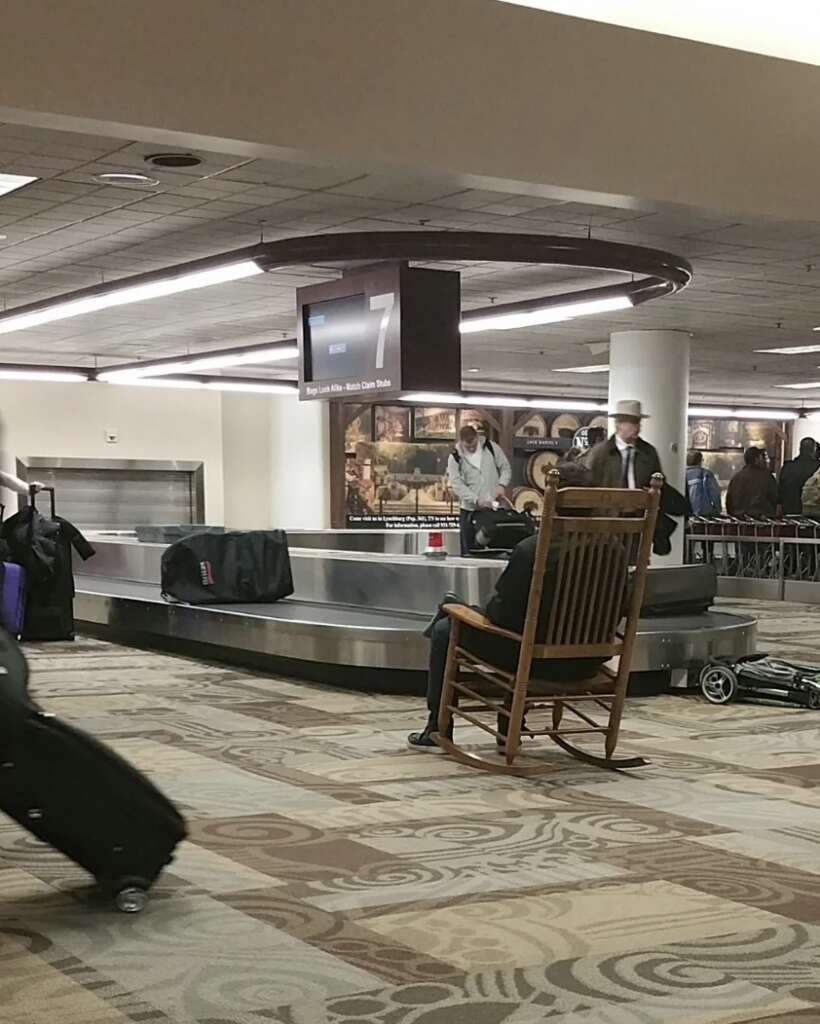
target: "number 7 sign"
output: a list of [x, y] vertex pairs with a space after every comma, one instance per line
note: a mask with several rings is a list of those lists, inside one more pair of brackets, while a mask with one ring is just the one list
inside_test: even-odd
[[371, 296], [369, 304], [371, 311], [382, 310], [382, 316], [380, 321], [376, 354], [376, 369], [384, 369], [385, 342], [390, 319], [395, 303], [395, 292], [389, 292]]

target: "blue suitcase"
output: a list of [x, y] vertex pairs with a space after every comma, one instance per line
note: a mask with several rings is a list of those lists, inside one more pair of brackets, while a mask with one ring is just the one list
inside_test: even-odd
[[2, 562], [0, 566], [0, 624], [15, 637], [19, 637], [23, 632], [25, 616], [25, 570], [20, 566], [14, 563]]

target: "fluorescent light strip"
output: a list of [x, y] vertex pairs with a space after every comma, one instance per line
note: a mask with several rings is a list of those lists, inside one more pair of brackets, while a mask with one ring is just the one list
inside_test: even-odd
[[88, 382], [90, 375], [79, 372], [47, 369], [39, 370], [32, 368], [31, 370], [25, 369], [0, 369], [0, 380], [41, 381], [72, 383], [79, 383]]
[[104, 371], [98, 375], [98, 379], [108, 382], [112, 382], [218, 369], [248, 365], [257, 365], [290, 359], [298, 357], [298, 349], [297, 345], [285, 346], [277, 343], [269, 348], [254, 347], [247, 352], [238, 352], [186, 357], [172, 362], [160, 362], [153, 364], [148, 362], [143, 366], [132, 366], [127, 369]]
[[461, 395], [450, 393], [421, 392], [408, 394], [399, 399], [403, 402], [436, 405], [447, 405], [452, 404], [469, 406], [492, 407], [502, 407], [522, 409], [572, 411], [606, 411], [608, 405], [593, 401], [527, 398], [507, 395], [477, 394]]
[[563, 368], [557, 368], [554, 372], [563, 373], [577, 373], [581, 374], [600, 373], [608, 373], [610, 368], [608, 364], [595, 364]]
[[795, 420], [799, 417], [797, 412], [787, 410], [765, 409], [743, 409], [739, 408], [733, 410], [732, 415], [738, 418], [742, 419], [791, 420]]
[[551, 306], [524, 312], [490, 314], [474, 319], [461, 321], [460, 332], [464, 334], [488, 330], [501, 330], [516, 329], [565, 321], [576, 317], [633, 308], [633, 301], [627, 296], [617, 296], [609, 298], [574, 302]]
[[29, 176], [0, 173], [0, 196], [6, 195], [38, 180], [36, 177]]
[[41, 309], [0, 320], [0, 334], [5, 334], [84, 314], [122, 305], [243, 279], [264, 272], [253, 260], [244, 260], [206, 270], [202, 270], [141, 284], [128, 286], [80, 299], [58, 302]]
[[215, 378], [209, 381], [199, 380], [188, 380], [177, 378], [156, 377], [158, 378], [122, 378], [109, 380], [108, 383], [123, 386], [129, 386], [212, 391], [224, 391], [280, 395], [298, 395], [298, 387], [293, 384], [271, 382], [226, 380]]
[[[774, 354], [791, 355], [815, 353], [820, 352], [820, 344], [811, 344], [807, 345], [754, 350], [756, 353], [765, 354]], [[815, 328], [812, 330], [819, 330], [820, 328]]]
[[[533, 398], [478, 394], [460, 395], [452, 393], [418, 392], [402, 396], [398, 401], [431, 405], [453, 405], [500, 407], [552, 411], [604, 412], [608, 414], [609, 404], [594, 401]], [[799, 414], [790, 410], [766, 409], [747, 409], [724, 407], [695, 407], [688, 408], [687, 415], [693, 417], [735, 418], [742, 419], [795, 420]]]
[[535, 410], [581, 412], [607, 412], [608, 408], [608, 404], [593, 401], [577, 400], [561, 401], [563, 400], [540, 399], [536, 398], [529, 401], [529, 406]]
[[792, 390], [808, 390], [820, 388], [820, 381], [815, 382], [798, 383], [773, 385], [774, 388]]

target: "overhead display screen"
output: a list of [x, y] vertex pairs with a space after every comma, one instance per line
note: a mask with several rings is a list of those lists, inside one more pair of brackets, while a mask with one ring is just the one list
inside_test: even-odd
[[306, 378], [314, 382], [366, 376], [370, 368], [371, 353], [367, 338], [364, 293], [309, 304], [304, 307], [304, 339], [306, 358]]
[[422, 390], [425, 386], [460, 388], [459, 278], [457, 273], [409, 268], [406, 264], [383, 263], [350, 273], [337, 280], [304, 288], [297, 291], [300, 356], [300, 398], [305, 399], [350, 399], [400, 394], [403, 389]]

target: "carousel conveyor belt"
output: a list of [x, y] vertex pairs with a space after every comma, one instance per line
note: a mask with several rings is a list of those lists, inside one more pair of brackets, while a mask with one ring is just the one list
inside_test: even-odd
[[[427, 665], [429, 646], [422, 633], [428, 614], [289, 598], [273, 604], [195, 606], [165, 602], [156, 584], [80, 574], [77, 579], [76, 616], [79, 626], [107, 634], [161, 640], [170, 649], [193, 646], [217, 652], [223, 660], [269, 664], [270, 669], [321, 681], [378, 689], [383, 678], [386, 689], [418, 690]], [[755, 651], [755, 620], [714, 610], [705, 614], [641, 620], [633, 658], [633, 673], [656, 673], [698, 666], [715, 655], [739, 656]]]

